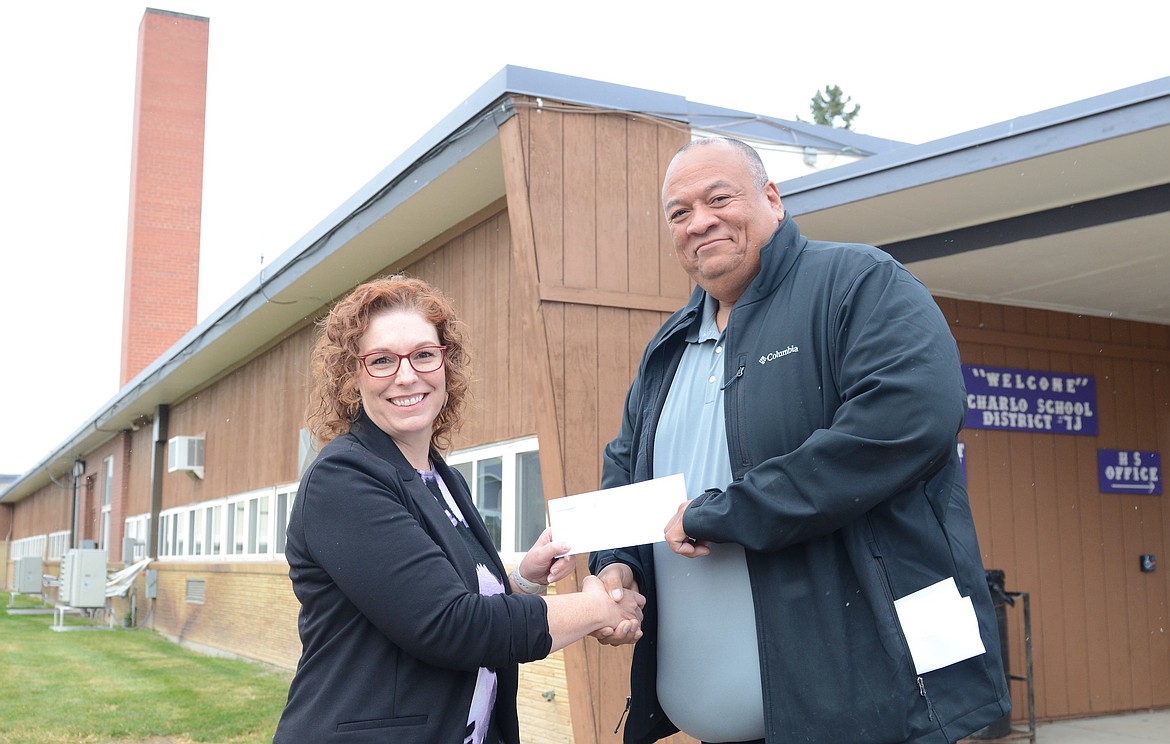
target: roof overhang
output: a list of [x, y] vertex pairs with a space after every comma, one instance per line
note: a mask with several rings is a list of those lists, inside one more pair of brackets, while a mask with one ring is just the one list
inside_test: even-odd
[[902, 260], [936, 295], [1170, 325], [1170, 92], [1170, 77], [1091, 99], [934, 142], [881, 155], [780, 184], [783, 202], [809, 237], [875, 244]]

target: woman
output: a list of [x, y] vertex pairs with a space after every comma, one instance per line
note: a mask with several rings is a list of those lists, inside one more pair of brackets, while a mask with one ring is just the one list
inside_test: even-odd
[[423, 281], [394, 275], [362, 285], [331, 309], [315, 346], [309, 426], [320, 441], [328, 443], [303, 476], [288, 527], [286, 551], [293, 587], [301, 605], [299, 627], [303, 651], [274, 740], [277, 744], [319, 742], [519, 743], [516, 701], [518, 663], [537, 660], [593, 632], [640, 636], [642, 597], [633, 591], [611, 596], [594, 576], [586, 578], [579, 593], [543, 597], [544, 586], [572, 572], [566, 544], [552, 543], [547, 530], [508, 577], [461, 475], [446, 465], [439, 454], [459, 425], [468, 389], [467, 353], [461, 328], [447, 299]]

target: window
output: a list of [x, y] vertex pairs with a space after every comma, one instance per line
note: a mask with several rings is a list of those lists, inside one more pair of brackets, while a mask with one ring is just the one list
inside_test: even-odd
[[499, 457], [481, 459], [475, 463], [476, 475], [474, 482], [473, 493], [476, 506], [483, 518], [497, 552], [502, 549], [502, 511], [501, 507], [503, 468], [503, 458]]
[[109, 552], [111, 510], [114, 481], [114, 457], [108, 457], [103, 460], [103, 474], [101, 500], [100, 546]]
[[283, 554], [285, 549], [287, 528], [296, 492], [297, 484], [277, 488], [276, 499], [274, 545], [274, 553]]
[[533, 450], [516, 453], [516, 479], [517, 551], [526, 551], [540, 536], [547, 524], [547, 510], [544, 497], [538, 451]]
[[190, 548], [190, 555], [195, 556], [205, 555], [207, 540], [206, 521], [208, 508], [204, 507], [198, 507], [191, 511], [188, 523], [188, 544]]
[[48, 544], [48, 558], [51, 560], [60, 560], [72, 546], [72, 530], [63, 530], [51, 533], [50, 532]]
[[223, 517], [224, 505], [214, 505], [206, 508], [208, 515], [205, 527], [206, 531], [205, 539], [208, 546], [208, 555], [223, 555], [222, 531], [223, 527]]
[[540, 472], [537, 438], [528, 438], [451, 453], [448, 463], [463, 475], [472, 491], [472, 498], [484, 521], [495, 545], [508, 562], [529, 548], [547, 525], [547, 515]]
[[227, 553], [235, 555], [244, 554], [247, 537], [247, 501], [239, 501], [228, 505], [228, 523], [227, 527], [228, 539]]
[[137, 561], [146, 557], [149, 535], [149, 515], [138, 515], [125, 519], [125, 526], [124, 539], [134, 540], [133, 555], [122, 556], [124, 561]]
[[[50, 547], [49, 560], [59, 560], [64, 551], [63, 547], [68, 545], [69, 531], [62, 533], [53, 533], [47, 540], [45, 535], [23, 538], [12, 541], [11, 546], [11, 556], [12, 560], [28, 556], [38, 556], [44, 559], [47, 541]], [[53, 536], [64, 535], [64, 546], [59, 547], [56, 555], [52, 552]]]
[[173, 554], [170, 526], [175, 514], [160, 514], [158, 548], [159, 558], [167, 557]]
[[[178, 559], [264, 559], [269, 560], [283, 555], [288, 520], [298, 484], [293, 483], [166, 510], [160, 514], [159, 537], [159, 558]], [[126, 520], [127, 537], [146, 535], [148, 517], [141, 515]]]

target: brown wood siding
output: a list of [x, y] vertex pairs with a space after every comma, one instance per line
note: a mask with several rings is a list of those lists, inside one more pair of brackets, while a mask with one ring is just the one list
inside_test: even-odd
[[304, 426], [313, 328], [306, 326], [209, 386], [171, 407], [168, 436], [205, 436], [205, 466], [202, 480], [186, 472], [164, 473], [163, 509], [241, 493], [298, 480], [297, 460], [299, 431]]
[[501, 203], [494, 214], [484, 215], [481, 222], [429, 251], [422, 259], [385, 269], [387, 274], [399, 270], [428, 281], [450, 297], [465, 328], [471, 361], [472, 376], [470, 402], [464, 425], [454, 438], [453, 447], [457, 449], [536, 434], [530, 371], [525, 362], [531, 352], [532, 343], [522, 332], [514, 298], [510, 254], [511, 233], [507, 214]]
[[[79, 540], [92, 540], [96, 543], [100, 538], [101, 500], [104, 483], [104, 459], [114, 457], [115, 464], [111, 502], [111, 535], [120, 540], [124, 487], [122, 472], [123, 462], [127, 458], [125, 434], [118, 434], [84, 457], [85, 470], [79, 482], [78, 496], [79, 506], [79, 519], [78, 532]], [[71, 528], [73, 517], [73, 489], [71, 472], [54, 474], [53, 481], [30, 497], [13, 504], [13, 540], [65, 530]], [[120, 546], [111, 551], [109, 546], [99, 546], [108, 549], [111, 560], [120, 560]]]
[[70, 528], [72, 520], [72, 494], [71, 477], [68, 472], [58, 475], [54, 474], [55, 481], [43, 487], [27, 498], [12, 504], [12, 541], [43, 535]]
[[127, 470], [125, 474], [125, 516], [149, 514], [150, 506], [153, 428], [151, 423], [128, 435], [129, 453], [127, 460]]
[[[595, 490], [600, 480], [602, 447], [617, 433], [625, 395], [644, 346], [670, 312], [685, 303], [692, 285], [673, 256], [658, 202], [662, 176], [671, 156], [689, 137], [674, 125], [612, 113], [546, 107], [536, 111], [520, 105], [519, 138], [501, 140], [505, 158], [521, 158], [526, 165], [522, 182], [508, 184], [508, 205], [523, 203], [532, 220], [522, 226], [530, 232], [541, 302], [538, 307], [548, 358], [527, 360], [542, 371], [532, 376], [537, 380], [547, 376], [553, 411], [536, 421], [548, 421], [562, 456], [564, 494]], [[588, 641], [565, 650], [576, 743], [621, 741], [613, 731], [621, 716], [628, 690], [629, 648], [613, 649]], [[546, 471], [543, 454], [551, 434], [541, 430], [542, 471]], [[546, 490], [547, 498], [564, 495]]]
[[[1170, 330], [1163, 326], [942, 299], [938, 303], [952, 323], [964, 363], [1093, 375], [1097, 386], [1097, 437], [968, 429], [964, 431], [969, 489], [986, 566], [1005, 570], [1007, 589], [1030, 592], [1032, 611], [1037, 717], [1044, 719], [1089, 715], [1170, 705], [1170, 644], [1166, 634], [1169, 585], [1166, 572], [1140, 573], [1137, 562], [1141, 553], [1166, 554], [1168, 544], [1165, 496], [1101, 494], [1097, 482], [1097, 449], [1126, 449], [1165, 452], [1170, 441]], [[1013, 674], [1025, 674], [1021, 609], [1008, 607], [1010, 664]], [[1012, 684], [1017, 718], [1026, 711], [1023, 684]]]

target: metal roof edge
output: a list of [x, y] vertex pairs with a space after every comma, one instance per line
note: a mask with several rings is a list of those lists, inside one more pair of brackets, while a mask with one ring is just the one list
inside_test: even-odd
[[[876, 189], [884, 192], [913, 186], [1051, 152], [1109, 139], [1156, 126], [1170, 125], [1170, 76], [920, 144], [907, 147], [785, 181], [780, 190], [786, 201], [806, 212], [860, 199]], [[928, 161], [945, 159], [957, 162], [963, 153], [972, 153], [970, 158], [945, 172], [922, 170], [917, 181], [887, 182], [890, 173], [910, 168]], [[879, 182], [868, 188], [838, 194], [832, 199], [810, 200], [811, 195], [851, 182], [856, 183], [869, 177], [879, 178]], [[1132, 112], [1138, 108], [1152, 112], [1148, 119], [1129, 117], [1127, 121], [1117, 121], [1122, 112]], [[1037, 144], [1035, 135], [1056, 130], [1065, 133], [1063, 137], [1047, 137], [1042, 144]], [[1102, 119], [1110, 120], [1097, 127], [1079, 127], [1075, 124]]]

